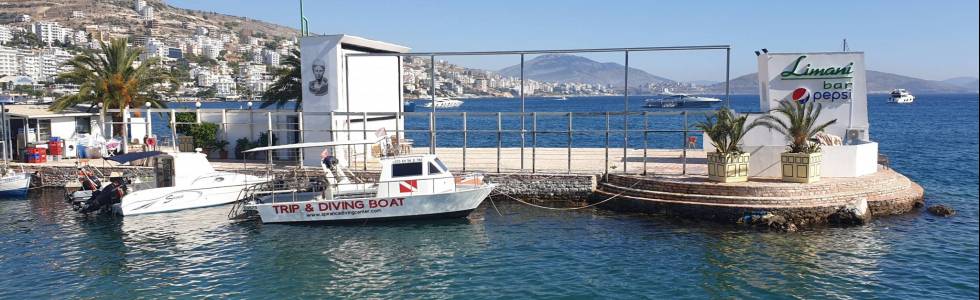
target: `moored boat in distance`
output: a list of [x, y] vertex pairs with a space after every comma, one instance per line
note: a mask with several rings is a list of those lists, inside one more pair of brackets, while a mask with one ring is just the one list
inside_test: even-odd
[[[387, 137], [381, 137], [379, 146], [381, 170], [377, 181], [355, 183], [334, 157], [328, 157], [320, 164], [325, 177], [322, 191], [266, 190], [257, 189], [249, 192], [230, 213], [231, 217], [258, 215], [263, 223], [379, 221], [405, 219], [425, 219], [466, 217], [483, 202], [496, 185], [483, 182], [483, 176], [478, 174], [457, 176], [435, 155], [400, 155], [388, 142]], [[328, 147], [377, 143], [373, 141], [310, 143], [255, 148], [248, 151]]]
[[463, 104], [463, 100], [454, 99], [443, 97], [437, 97], [434, 101], [430, 100], [424, 104], [424, 107], [429, 107], [430, 109], [433, 105], [437, 108], [449, 108], [458, 107]]
[[651, 99], [646, 99], [644, 105], [645, 108], [707, 108], [721, 103], [722, 101], [716, 98], [701, 96], [676, 93], [672, 93], [666, 88], [665, 88], [661, 98]]
[[891, 103], [895, 103], [904, 104], [913, 103], [915, 99], [915, 96], [911, 95], [907, 90], [903, 89], [895, 89], [891, 91], [890, 96], [888, 102]]

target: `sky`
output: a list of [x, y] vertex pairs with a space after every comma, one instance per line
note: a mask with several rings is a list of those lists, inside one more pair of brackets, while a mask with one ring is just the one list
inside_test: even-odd
[[[933, 80], [942, 80], [961, 76], [978, 77], [979, 38], [978, 1], [732, 1], [577, 1], [520, 1], [504, 0], [482, 1], [364, 1], [306, 0], [304, 6], [312, 33], [323, 34], [343, 33], [408, 46], [413, 52], [519, 50], [673, 46], [684, 45], [731, 45], [731, 77], [755, 72], [757, 67], [753, 51], [766, 47], [772, 52], [840, 51], [843, 38], [847, 39], [850, 50], [865, 52], [867, 69]], [[681, 81], [705, 80], [722, 81], [725, 73], [725, 51], [630, 53], [630, 65], [654, 74]], [[247, 17], [298, 28], [299, 0], [166, 0], [170, 5]], [[448, 61], [470, 67], [495, 70], [520, 62], [516, 56], [446, 57]], [[584, 55], [602, 62], [623, 63], [623, 53]]]

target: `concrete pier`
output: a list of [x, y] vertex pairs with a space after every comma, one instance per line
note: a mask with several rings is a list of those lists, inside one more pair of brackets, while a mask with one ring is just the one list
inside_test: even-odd
[[[867, 217], [906, 213], [922, 205], [924, 192], [921, 187], [896, 171], [882, 165], [875, 174], [850, 178], [826, 178], [814, 184], [784, 183], [777, 178], [753, 177], [746, 183], [715, 183], [707, 180], [704, 151], [685, 150], [650, 150], [628, 149], [624, 158], [621, 151], [609, 151], [608, 161], [604, 148], [551, 148], [525, 149], [523, 171], [521, 167], [521, 149], [514, 148], [470, 148], [465, 151], [465, 171], [485, 173], [487, 182], [497, 183], [496, 195], [505, 195], [539, 203], [549, 202], [557, 206], [574, 206], [589, 202], [605, 201], [598, 207], [617, 211], [659, 213], [697, 219], [705, 219], [734, 224], [749, 215], [777, 215], [787, 223], [796, 226], [833, 222], [841, 211], [850, 207], [868, 210]], [[322, 176], [320, 168], [297, 167], [295, 162], [277, 163], [271, 167], [264, 161], [214, 160], [211, 164], [218, 170], [259, 174], [270, 172], [279, 178], [315, 179]], [[34, 186], [61, 187], [73, 184], [76, 160], [63, 160], [44, 164], [13, 163], [14, 167], [22, 167], [29, 172], [36, 172]], [[101, 172], [125, 171], [149, 175], [153, 172], [151, 167], [120, 166], [113, 162], [99, 159], [82, 162], [100, 168]], [[462, 148], [437, 148], [436, 153], [457, 173], [463, 172], [464, 154]], [[377, 158], [366, 162], [354, 160], [350, 166], [362, 178], [377, 178]], [[426, 149], [415, 149], [419, 153], [426, 153]], [[621, 170], [625, 160], [627, 173]], [[505, 201], [509, 197], [494, 197]]]

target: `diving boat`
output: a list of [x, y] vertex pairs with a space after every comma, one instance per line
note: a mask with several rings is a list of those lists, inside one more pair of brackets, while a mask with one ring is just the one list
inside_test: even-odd
[[644, 107], [647, 108], [706, 108], [711, 107], [722, 102], [720, 99], [702, 96], [674, 93], [665, 88], [661, 98], [655, 99], [649, 99], [645, 100]]
[[463, 101], [456, 99], [447, 98], [443, 97], [438, 97], [433, 101], [425, 102], [424, 107], [433, 107], [434, 104], [436, 108], [449, 108], [458, 107], [462, 105]]
[[895, 103], [904, 104], [913, 103], [915, 99], [915, 96], [911, 95], [907, 90], [903, 89], [895, 89], [891, 91], [889, 100], [887, 101], [890, 103]]
[[256, 148], [247, 152], [286, 149], [316, 148], [379, 143], [381, 171], [376, 182], [356, 182], [335, 157], [328, 156], [321, 163], [324, 179], [322, 191], [270, 190], [254, 189], [228, 215], [234, 218], [258, 215], [263, 223], [328, 222], [356, 222], [407, 219], [424, 219], [466, 217], [483, 202], [496, 185], [483, 182], [483, 176], [478, 174], [457, 176], [435, 155], [400, 155], [387, 138], [383, 137], [379, 140], [339, 142], [306, 143]]
[[112, 211], [123, 216], [168, 212], [228, 204], [237, 201], [245, 188], [249, 186], [266, 182], [268, 179], [238, 173], [215, 171], [203, 153], [178, 152], [168, 153], [153, 151], [127, 154], [110, 158], [119, 162], [124, 162], [153, 157], [155, 187], [133, 191], [123, 196], [120, 202], [113, 205]]

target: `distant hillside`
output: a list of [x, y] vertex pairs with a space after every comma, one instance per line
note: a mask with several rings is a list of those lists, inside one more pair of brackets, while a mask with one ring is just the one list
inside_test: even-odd
[[[962, 93], [977, 92], [975, 79], [973, 83], [973, 87], [956, 85], [941, 81], [928, 80], [871, 70], [867, 70], [868, 93], [885, 93], [897, 88], [903, 88], [915, 93]], [[731, 80], [731, 92], [735, 94], [758, 94], [758, 77], [756, 73], [752, 73], [737, 77]], [[709, 86], [706, 89], [712, 93], [724, 93], [724, 82]]]
[[955, 77], [957, 78], [952, 78], [942, 81], [942, 82], [953, 85], [964, 87], [976, 91], [980, 90], [980, 79], [973, 77]]
[[[622, 86], [624, 81], [624, 66], [617, 63], [602, 63], [580, 56], [564, 54], [548, 54], [539, 56], [525, 62], [525, 77], [533, 80], [549, 82], [570, 82]], [[643, 87], [651, 83], [672, 83], [672, 80], [650, 74], [640, 69], [630, 68], [629, 73], [630, 87]], [[502, 76], [520, 77], [520, 64], [501, 69], [499, 72]]]
[[[110, 25], [125, 29], [125, 32], [113, 32], [122, 35], [144, 35], [147, 31], [137, 12], [133, 8], [133, 0], [6, 0], [0, 3], [0, 24], [16, 23], [18, 15], [29, 14], [33, 20], [54, 21], [77, 30], [87, 25]], [[156, 27], [153, 31], [154, 36], [190, 36], [199, 25], [210, 29], [241, 34], [253, 34], [289, 38], [298, 35], [298, 30], [284, 26], [242, 17], [173, 7], [160, 0], [148, 0], [146, 4], [154, 7]], [[74, 11], [82, 12], [83, 17], [71, 17]]]

